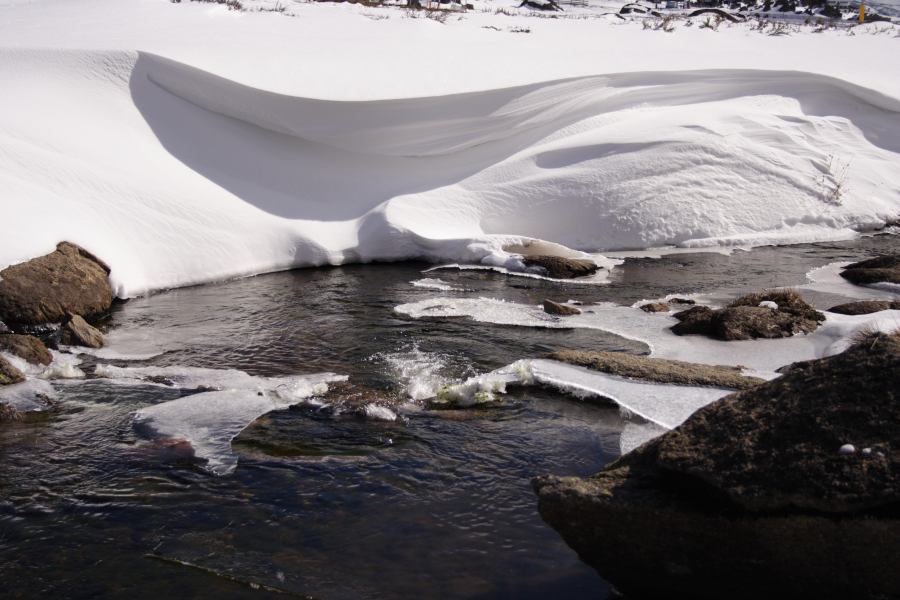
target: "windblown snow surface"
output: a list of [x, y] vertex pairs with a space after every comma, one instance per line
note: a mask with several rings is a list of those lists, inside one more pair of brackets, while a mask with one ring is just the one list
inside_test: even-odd
[[[514, 18], [476, 11], [443, 24], [387, 8], [376, 18], [363, 7], [307, 5], [293, 19], [270, 13], [238, 13], [221, 6], [153, 0], [1, 1], [0, 13], [0, 199], [5, 220], [0, 267], [48, 252], [62, 239], [81, 244], [108, 262], [117, 296], [128, 297], [159, 289], [301, 266], [412, 258], [519, 268], [522, 248], [535, 238], [586, 251], [656, 247], [741, 245], [847, 238], [900, 216], [900, 95], [896, 36], [798, 33], [788, 40], [773, 39], [746, 30], [647, 32], [638, 23]], [[534, 33], [513, 35], [484, 28], [502, 17], [504, 26], [526, 21]]]

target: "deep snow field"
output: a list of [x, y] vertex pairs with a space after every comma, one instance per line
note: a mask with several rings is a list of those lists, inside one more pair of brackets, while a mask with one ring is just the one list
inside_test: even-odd
[[[897, 26], [881, 23], [815, 33], [811, 26], [772, 36], [745, 24], [723, 24], [715, 31], [681, 21], [672, 33], [645, 27], [642, 19], [621, 21], [600, 5], [552, 19], [498, 1], [438, 21], [400, 8], [294, 3], [283, 13], [168, 0], [1, 0], [0, 10], [0, 185], [5, 226], [0, 267], [46, 253], [61, 239], [79, 243], [109, 263], [116, 294], [127, 298], [156, 290], [300, 266], [411, 258], [522, 268], [519, 253], [569, 253], [668, 246], [742, 246], [849, 238], [898, 219], [900, 208], [900, 39]], [[563, 246], [530, 245], [534, 238]], [[248, 2], [248, 9], [268, 7], [266, 2]]]

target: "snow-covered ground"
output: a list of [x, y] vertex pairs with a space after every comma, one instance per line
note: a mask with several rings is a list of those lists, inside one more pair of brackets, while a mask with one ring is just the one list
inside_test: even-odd
[[586, 251], [655, 247], [745, 245], [844, 238], [899, 218], [900, 207], [900, 40], [896, 27], [879, 23], [848, 30], [767, 35], [746, 24], [723, 24], [716, 30], [680, 23], [672, 33], [645, 27], [643, 19], [625, 20], [582, 10], [554, 20], [512, 9], [516, 3], [490, 2], [440, 21], [406, 9], [290, 2], [290, 11], [234, 11], [223, 5], [161, 0], [0, 0], [0, 199], [5, 223], [0, 267], [45, 253], [63, 239], [83, 245], [109, 263], [116, 292], [122, 298], [164, 288], [305, 265], [410, 258], [517, 266], [508, 249], [536, 237]]

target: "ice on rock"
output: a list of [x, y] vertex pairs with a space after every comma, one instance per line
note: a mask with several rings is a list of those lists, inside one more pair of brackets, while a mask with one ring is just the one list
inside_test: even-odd
[[264, 414], [304, 402], [313, 402], [328, 391], [328, 383], [347, 380], [347, 377], [328, 373], [283, 377], [255, 377], [241, 371], [186, 367], [120, 367], [109, 365], [98, 365], [95, 374], [122, 385], [156, 385], [191, 389], [212, 390], [186, 396], [141, 409], [134, 414], [134, 425], [138, 431], [147, 437], [189, 441], [197, 458], [205, 460], [205, 469], [217, 475], [229, 474], [236, 467], [237, 459], [231, 451], [231, 442], [246, 426]]
[[767, 300], [765, 301], [760, 302], [758, 306], [764, 308], [768, 308], [772, 310], [778, 310], [779, 306], [778, 304], [772, 301]]

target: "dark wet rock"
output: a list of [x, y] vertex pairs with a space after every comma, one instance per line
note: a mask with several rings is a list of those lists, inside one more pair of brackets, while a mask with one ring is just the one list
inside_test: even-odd
[[93, 348], [102, 348], [104, 344], [102, 333], [98, 330], [89, 324], [80, 316], [76, 314], [68, 314], [62, 329], [61, 338], [62, 343], [67, 345], [82, 346]]
[[17, 410], [13, 407], [5, 403], [0, 402], [0, 423], [21, 420], [21, 416]]
[[324, 407], [299, 405], [288, 410], [273, 412], [258, 418], [235, 438], [232, 447], [241, 452], [280, 457], [346, 457], [363, 456], [380, 449], [400, 443], [409, 437], [400, 421], [372, 419], [372, 407], [394, 408], [400, 400], [381, 391], [347, 382], [329, 383], [329, 390], [322, 399], [329, 404]]
[[549, 314], [563, 316], [568, 316], [581, 314], [581, 311], [577, 308], [545, 299], [543, 302], [543, 311]]
[[869, 314], [886, 310], [900, 310], [900, 301], [855, 301], [838, 305], [828, 309], [828, 312], [847, 315], [860, 315]]
[[763, 379], [741, 375], [741, 368], [729, 366], [708, 365], [628, 354], [619, 352], [568, 350], [560, 350], [549, 354], [547, 358], [619, 376], [670, 384], [719, 387], [733, 389], [749, 389], [763, 383]]
[[[722, 309], [714, 310], [707, 307], [697, 306], [674, 315], [680, 322], [671, 328], [677, 335], [699, 334], [727, 341], [763, 338], [775, 338], [788, 337], [800, 333], [812, 333], [825, 319], [824, 315], [805, 302], [797, 293], [791, 290], [778, 290], [767, 292], [755, 293], [740, 297]], [[774, 303], [777, 307], [760, 306], [761, 303]]]
[[856, 284], [862, 285], [886, 282], [889, 283], [900, 284], [900, 254], [881, 256], [847, 265], [840, 275], [849, 281]]
[[0, 386], [19, 383], [25, 380], [24, 374], [7, 360], [4, 357], [0, 356]]
[[576, 259], [553, 256], [542, 255], [524, 256], [523, 261], [526, 266], [532, 266], [541, 267], [548, 277], [558, 279], [568, 279], [590, 275], [596, 272], [599, 267], [592, 260], [586, 259]]
[[[870, 334], [841, 355], [798, 364], [783, 377], [749, 390], [737, 392], [700, 410], [679, 427], [624, 456], [590, 478], [541, 476], [533, 481], [541, 514], [585, 560], [627, 596], [749, 600], [768, 596], [776, 589], [778, 597], [824, 600], [900, 598], [900, 460], [900, 335]], [[857, 452], [840, 453], [844, 444], [854, 444]]]
[[107, 266], [85, 250], [73, 244], [65, 242], [59, 244], [54, 252], [7, 268], [0, 272], [0, 318], [9, 325], [33, 325], [63, 321], [67, 312], [90, 316], [102, 313], [109, 309], [113, 296], [108, 277], [109, 270]]
[[691, 308], [674, 314], [673, 316], [681, 322], [671, 328], [673, 332], [679, 335], [698, 334], [712, 336], [714, 331], [713, 324], [713, 320], [714, 310], [705, 306], [695, 306]]
[[[873, 334], [838, 356], [801, 363], [782, 377], [752, 390], [732, 395], [698, 411], [685, 424], [659, 440], [657, 462], [664, 469], [694, 478], [717, 490], [748, 511], [769, 511], [797, 509], [840, 514], [900, 503], [900, 335]], [[870, 456], [845, 457], [838, 454], [839, 447], [847, 443], [878, 450]]]
[[0, 350], [10, 353], [23, 359], [32, 364], [49, 365], [53, 358], [50, 352], [41, 340], [36, 337], [28, 335], [10, 334], [0, 334]]
[[696, 305], [696, 301], [692, 299], [680, 298], [676, 297], [671, 299], [667, 301], [671, 304]]
[[644, 311], [649, 313], [664, 312], [668, 312], [670, 309], [669, 304], [665, 302], [656, 302], [654, 303], [647, 303], [639, 306], [640, 309]]

